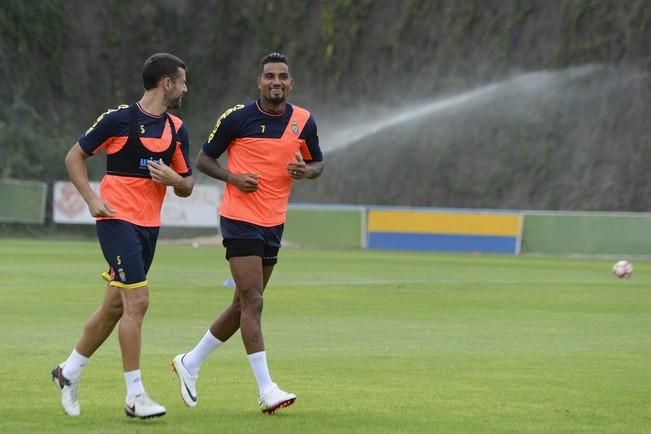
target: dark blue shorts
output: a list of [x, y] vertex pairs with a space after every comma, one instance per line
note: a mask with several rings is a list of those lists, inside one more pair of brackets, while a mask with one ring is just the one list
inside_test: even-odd
[[96, 225], [98, 239], [105, 258], [109, 265], [109, 273], [103, 273], [103, 277], [113, 286], [124, 288], [136, 288], [148, 285], [147, 278], [147, 273], [153, 261], [159, 231], [159, 227], [142, 227], [122, 220], [111, 219], [107, 220], [97, 220]]
[[265, 227], [220, 216], [220, 228], [223, 239], [223, 245], [226, 249], [226, 260], [232, 257], [251, 256], [261, 256], [263, 265], [273, 265], [277, 263], [278, 253], [281, 246], [281, 242], [284, 226], [283, 224], [271, 227]]

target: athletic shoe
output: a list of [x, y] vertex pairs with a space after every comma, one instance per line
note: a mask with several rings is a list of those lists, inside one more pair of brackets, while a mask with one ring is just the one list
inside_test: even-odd
[[196, 382], [198, 375], [192, 376], [183, 364], [182, 360], [185, 354], [180, 354], [175, 356], [171, 364], [171, 368], [176, 374], [179, 380], [181, 396], [184, 403], [189, 407], [197, 407], [197, 399]]
[[70, 416], [80, 416], [80, 407], [78, 399], [78, 395], [79, 381], [75, 382], [72, 382], [63, 376], [62, 371], [62, 364], [54, 368], [51, 372], [52, 380], [60, 393], [61, 397], [61, 404], [66, 414]]
[[162, 416], [166, 414], [166, 408], [153, 401], [146, 393], [142, 393], [125, 401], [125, 412], [128, 417], [137, 417], [143, 419], [158, 417]]
[[288, 393], [278, 388], [277, 384], [273, 383], [271, 388], [264, 392], [259, 398], [259, 404], [263, 413], [270, 414], [274, 413], [275, 411], [292, 405], [296, 399], [296, 394]]

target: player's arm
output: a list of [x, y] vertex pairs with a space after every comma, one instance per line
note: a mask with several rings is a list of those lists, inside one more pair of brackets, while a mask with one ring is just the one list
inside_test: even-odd
[[70, 178], [72, 182], [75, 186], [88, 206], [90, 212], [93, 217], [113, 217], [114, 211], [109, 204], [101, 199], [92, 189], [89, 184], [86, 160], [89, 156], [82, 149], [78, 141], [69, 151], [65, 158], [65, 165]]
[[194, 180], [192, 176], [182, 177], [180, 185], [174, 187], [175, 194], [180, 197], [186, 197], [190, 196], [193, 190]]
[[182, 176], [169, 166], [166, 165], [162, 160], [156, 161], [149, 160], [148, 163], [148, 167], [152, 180], [167, 186], [173, 187], [176, 195], [180, 197], [189, 197], [193, 191], [194, 181], [192, 176]]
[[200, 171], [209, 176], [233, 185], [243, 192], [252, 192], [258, 189], [260, 175], [252, 173], [236, 174], [229, 171], [218, 162], [218, 157], [213, 157], [209, 155], [202, 148], [196, 158], [196, 166]]
[[217, 121], [215, 126], [196, 158], [196, 167], [205, 174], [211, 177], [232, 185], [244, 192], [253, 192], [258, 189], [260, 176], [254, 173], [245, 173], [237, 174], [230, 171], [219, 163], [218, 159], [227, 149], [231, 142], [238, 134], [238, 120], [239, 110], [245, 106], [239, 105], [224, 112]]
[[124, 104], [114, 109], [110, 109], [100, 115], [92, 126], [80, 137], [78, 141], [69, 151], [65, 158], [65, 165], [71, 180], [87, 204], [92, 217], [114, 217], [114, 211], [109, 203], [93, 191], [89, 185], [86, 160], [88, 158], [111, 144], [116, 131], [121, 131], [126, 121], [124, 109], [129, 108]]
[[313, 179], [317, 178], [321, 175], [323, 171], [325, 166], [323, 161], [312, 161], [307, 163], [306, 176], [304, 176], [308, 179]]
[[175, 195], [182, 197], [187, 197], [191, 195], [194, 186], [194, 182], [189, 156], [190, 141], [187, 128], [183, 125], [179, 128], [178, 137], [180, 144], [176, 149], [172, 158], [171, 165], [167, 166], [162, 160], [148, 162], [148, 168], [153, 181], [160, 183], [164, 185], [173, 187]]
[[289, 174], [294, 180], [305, 179], [314, 179], [319, 177], [322, 173], [325, 167], [321, 150], [320, 149], [316, 123], [311, 115], [300, 137], [304, 142], [301, 146], [299, 151], [295, 155], [296, 161], [288, 162], [287, 169]]
[[311, 161], [305, 162], [301, 153], [302, 152], [296, 152], [295, 156], [297, 161], [288, 163], [288, 172], [293, 179], [313, 179], [318, 178], [322, 174], [324, 167], [324, 161]]

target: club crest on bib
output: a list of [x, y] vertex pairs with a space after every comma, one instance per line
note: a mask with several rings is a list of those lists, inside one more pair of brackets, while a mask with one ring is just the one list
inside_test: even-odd
[[297, 121], [293, 121], [291, 125], [292, 130], [294, 134], [294, 135], [298, 135], [299, 129], [298, 123]]

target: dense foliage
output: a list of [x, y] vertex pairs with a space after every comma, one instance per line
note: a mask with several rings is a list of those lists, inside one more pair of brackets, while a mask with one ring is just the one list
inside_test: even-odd
[[[651, 34], [651, 4], [642, 0], [560, 0], [555, 2], [524, 0], [487, 2], [483, 0], [406, 0], [401, 2], [361, 0], [291, 0], [155, 1], [7, 0], [0, 3], [0, 95], [5, 103], [0, 108], [0, 177], [54, 181], [66, 177], [62, 162], [65, 152], [100, 113], [113, 106], [138, 100], [142, 92], [140, 69], [145, 58], [156, 51], [170, 51], [184, 58], [189, 66], [189, 94], [180, 113], [189, 126], [195, 154], [221, 111], [234, 104], [256, 96], [257, 61], [269, 51], [283, 51], [289, 56], [296, 83], [293, 101], [310, 109], [318, 119], [325, 150], [336, 132], [346, 132], [367, 121], [390, 119], [415, 107], [499, 82], [501, 92], [429, 116], [413, 117], [327, 154], [327, 169], [320, 181], [299, 186], [293, 199], [302, 201], [508, 208], [648, 210], [651, 191], [647, 169], [651, 164], [649, 137], [649, 41]], [[509, 85], [510, 80], [533, 71], [551, 71], [556, 82], [536, 84], [536, 92]], [[580, 65], [593, 65], [592, 73], [566, 80], [567, 72]], [[93, 178], [102, 175], [101, 158], [90, 165]]]

